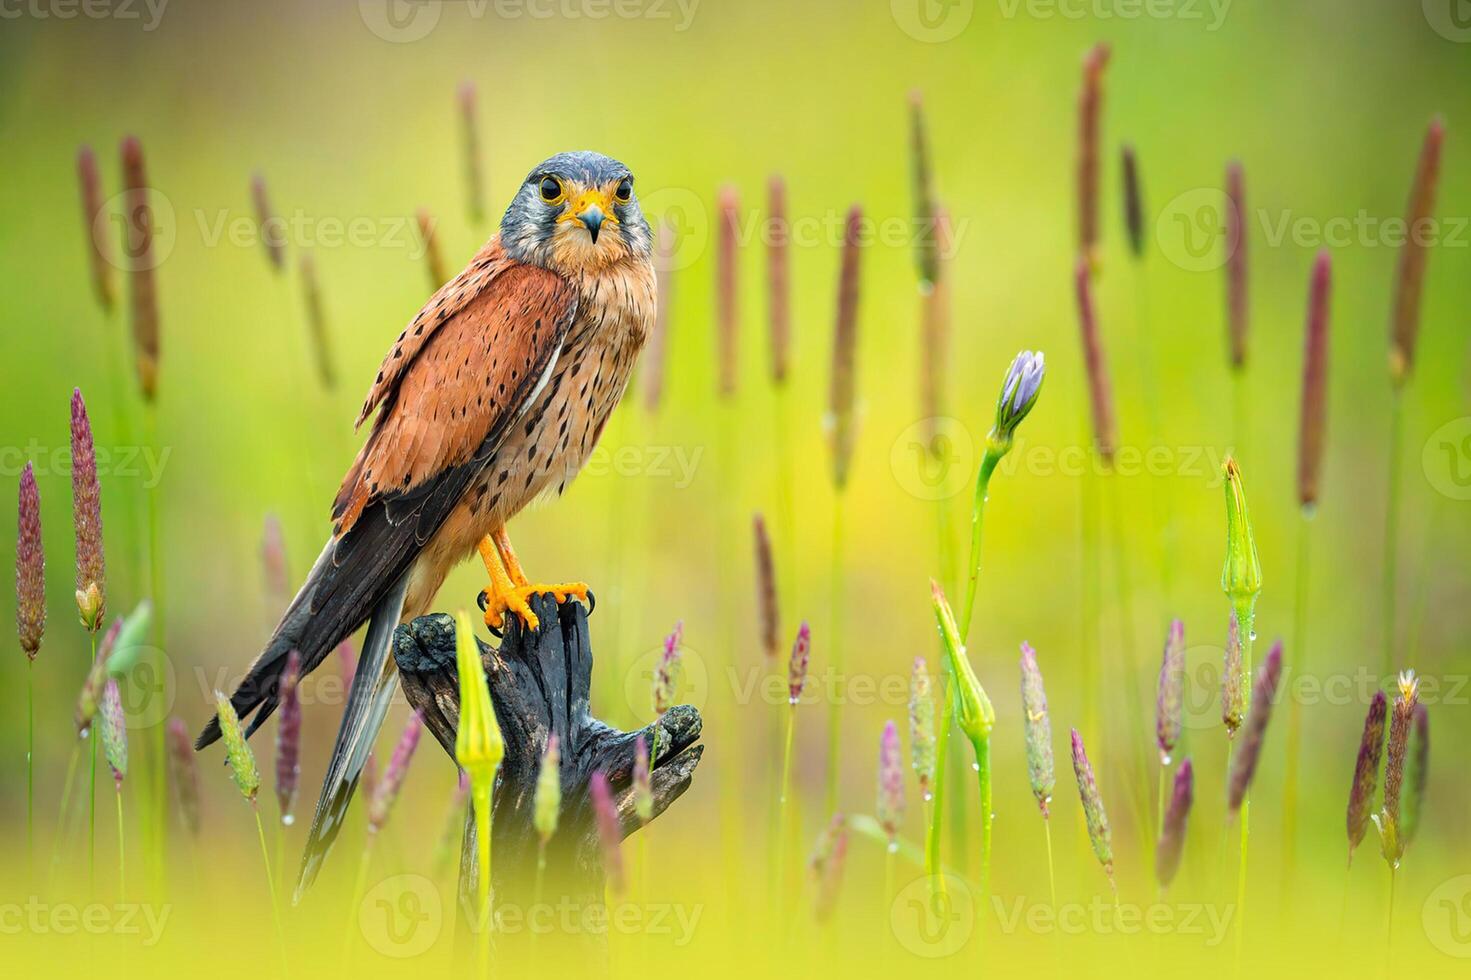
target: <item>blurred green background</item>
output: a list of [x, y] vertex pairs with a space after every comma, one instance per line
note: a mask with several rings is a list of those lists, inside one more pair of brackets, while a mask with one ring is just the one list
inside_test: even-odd
[[[992, 489], [971, 659], [997, 707], [995, 892], [1046, 900], [1045, 852], [1022, 757], [1016, 645], [1035, 645], [1048, 683], [1059, 769], [1055, 827], [1060, 894], [1082, 902], [1105, 886], [1079, 838], [1065, 731], [1083, 723], [1080, 504], [1085, 479], [1045, 461], [1087, 445], [1086, 396], [1072, 287], [1076, 111], [1082, 53], [1107, 40], [1098, 304], [1124, 445], [1166, 461], [1156, 473], [1125, 469], [1109, 478], [1120, 534], [1108, 529], [1098, 637], [1104, 672], [1092, 753], [1112, 813], [1125, 897], [1154, 898], [1128, 773], [1135, 743], [1152, 737], [1153, 682], [1169, 617], [1185, 620], [1192, 682], [1189, 746], [1200, 780], [1185, 880], [1215, 894], [1225, 746], [1214, 701], [1227, 607], [1219, 585], [1225, 526], [1218, 463], [1233, 446], [1245, 471], [1265, 579], [1258, 650], [1292, 630], [1299, 516], [1294, 489], [1304, 304], [1314, 252], [1331, 245], [1334, 266], [1329, 442], [1315, 537], [1307, 651], [1288, 650], [1289, 677], [1334, 684], [1339, 695], [1300, 694], [1305, 730], [1298, 872], [1282, 885], [1283, 723], [1271, 730], [1252, 811], [1253, 927], [1331, 940], [1342, 893], [1361, 953], [1383, 929], [1384, 873], [1371, 838], [1345, 885], [1343, 809], [1368, 693], [1382, 680], [1382, 569], [1389, 417], [1387, 326], [1397, 251], [1382, 222], [1402, 216], [1425, 124], [1440, 112], [1449, 127], [1415, 374], [1406, 398], [1397, 662], [1436, 681], [1428, 819], [1400, 874], [1400, 949], [1445, 967], [1471, 943], [1436, 944], [1427, 901], [1470, 867], [1471, 794], [1458, 756], [1470, 735], [1467, 636], [1467, 420], [1470, 193], [1461, 127], [1471, 95], [1471, 28], [1457, 28], [1458, 3], [1158, 3], [797, 2], [313, 3], [98, 5], [29, 0], [0, 18], [0, 271], [5, 329], [0, 369], [0, 468], [12, 487], [26, 459], [36, 463], [47, 546], [50, 624], [36, 667], [40, 846], [49, 847], [87, 649], [72, 608], [66, 400], [75, 385], [87, 396], [99, 445], [123, 452], [102, 467], [111, 613], [147, 595], [142, 501], [154, 490], [161, 506], [168, 689], [143, 705], [136, 738], [166, 714], [198, 727], [275, 622], [258, 555], [266, 515], [281, 518], [293, 577], [302, 574], [327, 533], [327, 504], [358, 443], [349, 424], [385, 349], [431, 292], [413, 213], [429, 208], [451, 273], [474, 254], [528, 169], [557, 150], [595, 148], [629, 164], [647, 211], [678, 228], [665, 397], [656, 413], [625, 401], [596, 459], [563, 500], [517, 519], [510, 530], [533, 576], [588, 579], [597, 594], [595, 711], [619, 725], [647, 721], [647, 653], [682, 619], [710, 747], [691, 791], [653, 830], [656, 852], [697, 857], [655, 870], [670, 895], [711, 903], [714, 944], [765, 921], [775, 708], [749, 692], [766, 667], [758, 641], [750, 520], [764, 511], [775, 536], [785, 638], [810, 619], [817, 675], [831, 666], [836, 619], [844, 656], [840, 807], [870, 813], [879, 729], [903, 718], [911, 659], [937, 656], [926, 580], [940, 573], [931, 478], [943, 483], [956, 548], [963, 552], [972, 475], [1005, 367], [1019, 348], [1047, 352], [1044, 394]], [[157, 445], [148, 445], [133, 375], [119, 371], [128, 325], [94, 301], [73, 160], [81, 143], [97, 149], [107, 196], [121, 189], [116, 147], [126, 133], [142, 138], [159, 226], [162, 347]], [[924, 95], [937, 192], [956, 222], [945, 432], [952, 452], [920, 473], [919, 327], [906, 114], [911, 89]], [[842, 594], [833, 597], [833, 495], [824, 426], [842, 214], [856, 201], [877, 229], [862, 255], [859, 441], [846, 502]], [[1246, 167], [1252, 316], [1245, 421], [1234, 421], [1219, 251], [1195, 257], [1184, 236], [1211, 236], [1225, 164], [1235, 157]], [[797, 236], [792, 249], [794, 363], [784, 403], [769, 382], [762, 222], [770, 174], [785, 176]], [[726, 183], [740, 194], [740, 393], [728, 406], [715, 397], [713, 199]], [[400, 843], [381, 873], [422, 867], [442, 823], [454, 773], [435, 746], [425, 745], [393, 824]], [[1, 658], [0, 817], [18, 841], [24, 818], [24, 657]], [[822, 696], [799, 708], [796, 768], [804, 854], [822, 824], [828, 704]], [[208, 853], [258, 876], [248, 820], [211, 755], [203, 764]], [[308, 251], [317, 265], [340, 383], [324, 391], [312, 367], [297, 259]], [[476, 85], [489, 218], [468, 220], [456, 88]], [[841, 929], [881, 920], [879, 848], [854, 840]], [[1129, 257], [1122, 225], [1117, 152], [1134, 143], [1143, 173], [1148, 249], [1141, 264]], [[312, 804], [341, 701], [324, 689], [307, 715], [301, 811]], [[288, 228], [288, 274], [273, 273], [256, 232], [249, 179], [259, 172]], [[470, 608], [484, 573], [472, 562], [448, 581], [440, 608]], [[1163, 580], [1165, 514], [1178, 547], [1172, 583]], [[912, 796], [905, 836], [921, 838], [920, 807]], [[1132, 680], [1145, 713], [1131, 717], [1125, 686]]]

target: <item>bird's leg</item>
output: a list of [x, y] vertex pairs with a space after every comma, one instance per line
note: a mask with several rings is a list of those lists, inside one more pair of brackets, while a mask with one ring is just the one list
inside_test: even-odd
[[491, 578], [490, 587], [484, 591], [485, 619], [487, 626], [498, 629], [503, 625], [505, 612], [509, 610], [519, 615], [527, 628], [534, 631], [539, 627], [539, 618], [530, 610], [529, 597], [550, 592], [559, 604], [571, 596], [587, 602], [589, 586], [580, 582], [549, 584], [531, 583], [523, 571], [503, 526], [481, 540], [478, 547]]

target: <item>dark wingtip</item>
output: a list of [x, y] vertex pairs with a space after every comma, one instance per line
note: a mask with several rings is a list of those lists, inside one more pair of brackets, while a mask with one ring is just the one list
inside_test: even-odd
[[194, 751], [201, 751], [220, 739], [221, 733], [218, 718], [214, 716], [205, 726], [194, 742]]

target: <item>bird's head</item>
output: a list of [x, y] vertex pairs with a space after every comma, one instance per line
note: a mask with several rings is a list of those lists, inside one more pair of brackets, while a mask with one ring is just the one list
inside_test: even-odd
[[558, 153], [531, 170], [507, 210], [501, 224], [501, 240], [508, 254], [517, 260], [564, 273], [593, 273], [629, 256], [648, 257], [651, 251], [651, 236], [633, 188], [634, 177], [623, 163], [593, 151]]

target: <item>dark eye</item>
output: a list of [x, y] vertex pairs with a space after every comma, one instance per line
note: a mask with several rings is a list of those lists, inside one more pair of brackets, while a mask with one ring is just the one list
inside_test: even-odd
[[632, 182], [631, 178], [624, 178], [619, 183], [615, 191], [615, 196], [618, 201], [622, 203], [626, 203], [631, 199], [632, 189]]
[[540, 184], [539, 191], [543, 200], [549, 203], [554, 203], [562, 196], [562, 187], [561, 183], [557, 178], [548, 176], [543, 178]]

